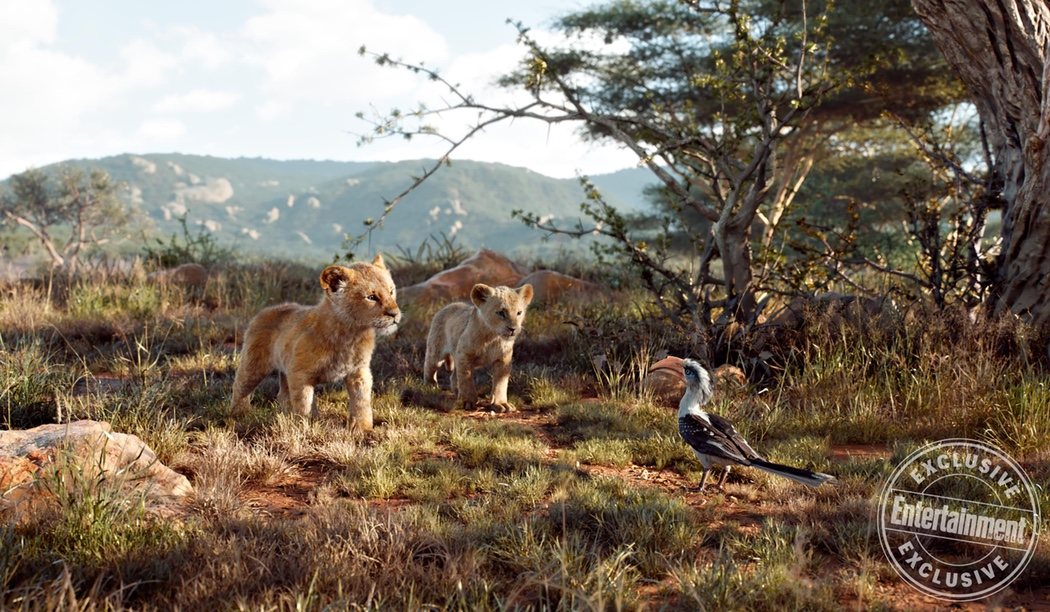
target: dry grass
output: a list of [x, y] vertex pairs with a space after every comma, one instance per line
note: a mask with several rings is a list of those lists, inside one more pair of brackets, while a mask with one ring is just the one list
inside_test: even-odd
[[[316, 301], [315, 270], [275, 263], [224, 268], [198, 293], [150, 286], [139, 276], [87, 278], [56, 292], [20, 285], [0, 289], [0, 418], [8, 428], [72, 418], [108, 419], [116, 430], [140, 435], [166, 463], [189, 476], [196, 491], [178, 518], [159, 520], [99, 483], [79, 483], [45, 520], [0, 529], [0, 609], [243, 608], [637, 609], [821, 609], [898, 607], [902, 587], [884, 558], [871, 526], [872, 498], [893, 465], [924, 440], [952, 435], [989, 439], [1022, 459], [1036, 482], [1050, 479], [1050, 394], [1036, 341], [1022, 325], [909, 314], [851, 326], [814, 316], [801, 331], [778, 339], [749, 392], [719, 399], [713, 409], [737, 421], [746, 436], [772, 459], [836, 473], [840, 483], [814, 491], [752, 470], [735, 470], [724, 492], [692, 493], [700, 467], [678, 438], [673, 412], [640, 392], [639, 374], [658, 353], [734, 355], [740, 365], [755, 364], [745, 346], [711, 350], [704, 336], [668, 330], [629, 294], [602, 306], [534, 306], [517, 349], [510, 393], [523, 412], [494, 418], [452, 410], [446, 393], [423, 386], [418, 369], [431, 308], [408, 308], [401, 332], [381, 342], [374, 358], [377, 430], [365, 437], [346, 428], [345, 393], [337, 384], [318, 391], [319, 420], [310, 423], [277, 411], [272, 379], [255, 392], [253, 413], [232, 424], [226, 411], [243, 325], [258, 308], [283, 300]], [[1021, 596], [1050, 580], [1050, 548], [1045, 539], [1034, 562], [1015, 587]], [[866, 444], [890, 452], [831, 462], [832, 446]]]

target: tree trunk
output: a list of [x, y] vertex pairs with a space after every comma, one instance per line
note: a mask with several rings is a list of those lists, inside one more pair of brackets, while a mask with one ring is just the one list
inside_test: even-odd
[[1050, 169], [1047, 141], [1050, 133], [1050, 66], [1047, 62], [1050, 40], [1050, 7], [1042, 0], [912, 0], [915, 8], [947, 60], [967, 86], [986, 126], [998, 173], [1004, 181], [1003, 198], [1006, 203], [1003, 213], [1002, 243], [992, 297], [992, 313], [1015, 312], [1042, 327], [1050, 322]]
[[720, 221], [713, 226], [713, 234], [722, 264], [725, 283], [727, 308], [721, 319], [730, 320], [752, 321], [755, 314], [756, 302], [752, 280], [751, 257], [752, 253], [750, 224], [743, 224]]

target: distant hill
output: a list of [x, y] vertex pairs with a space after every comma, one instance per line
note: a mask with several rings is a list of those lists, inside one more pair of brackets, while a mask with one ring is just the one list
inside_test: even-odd
[[[225, 158], [176, 154], [122, 155], [99, 159], [73, 160], [42, 168], [52, 172], [64, 164], [105, 169], [114, 179], [127, 183], [133, 200], [151, 217], [162, 235], [177, 229], [176, 217], [188, 212], [189, 222], [206, 227], [225, 243], [233, 243], [242, 251], [300, 258], [329, 257], [340, 250], [345, 233], [359, 234], [364, 220], [380, 216], [384, 202], [404, 189], [429, 164], [427, 160], [392, 162], [279, 161], [259, 158]], [[413, 248], [430, 236], [444, 232], [470, 248], [485, 246], [508, 252], [542, 249], [541, 235], [511, 217], [511, 210], [520, 209], [569, 221], [578, 217], [583, 194], [577, 179], [554, 179], [526, 169], [497, 164], [458, 160], [437, 173], [397, 205], [383, 229], [373, 233], [371, 247], [390, 251], [399, 246]], [[632, 169], [591, 177], [612, 204], [625, 211], [644, 209], [643, 187], [652, 180], [646, 170]]]

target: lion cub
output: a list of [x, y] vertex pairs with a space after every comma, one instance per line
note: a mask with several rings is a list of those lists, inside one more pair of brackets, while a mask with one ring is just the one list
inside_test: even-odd
[[473, 376], [475, 369], [492, 365], [493, 392], [490, 407], [499, 412], [512, 412], [517, 409], [508, 402], [507, 395], [514, 341], [521, 331], [527, 307], [533, 298], [533, 286], [527, 284], [516, 290], [504, 286], [492, 287], [477, 283], [471, 290], [470, 298], [473, 304], [455, 303], [445, 306], [434, 316], [428, 336], [424, 368], [425, 380], [437, 383], [437, 367], [443, 363], [454, 375], [452, 386], [461, 405], [468, 410], [477, 407], [477, 393]]
[[371, 402], [372, 380], [370, 365], [377, 331], [383, 335], [393, 333], [401, 319], [394, 282], [381, 257], [377, 255], [371, 264], [359, 262], [348, 267], [332, 265], [321, 271], [320, 282], [325, 294], [315, 306], [286, 303], [264, 309], [252, 319], [245, 333], [241, 359], [233, 385], [232, 414], [241, 415], [249, 408], [249, 396], [264, 377], [276, 370], [279, 374], [279, 404], [303, 416], [317, 416], [313, 398], [315, 385], [344, 379], [350, 397], [349, 414], [354, 428], [372, 430], [373, 422]]

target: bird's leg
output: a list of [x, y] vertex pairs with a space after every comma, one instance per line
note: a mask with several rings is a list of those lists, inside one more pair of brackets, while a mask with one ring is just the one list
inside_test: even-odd
[[698, 491], [701, 492], [703, 491], [709, 472], [708, 467], [703, 469], [702, 477], [699, 484]]
[[726, 481], [731, 469], [729, 465], [725, 466], [723, 474], [720, 479], [718, 485], [718, 490], [723, 490]]

